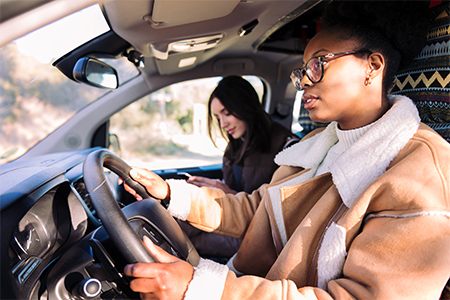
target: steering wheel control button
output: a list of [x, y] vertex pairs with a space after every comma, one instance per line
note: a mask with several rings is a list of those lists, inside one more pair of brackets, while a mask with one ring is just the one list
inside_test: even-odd
[[80, 299], [91, 299], [95, 298], [100, 294], [102, 290], [102, 286], [100, 281], [98, 279], [92, 278], [86, 278], [78, 283], [72, 290], [72, 294], [75, 298]]
[[165, 242], [164, 238], [152, 228], [152, 226], [148, 224], [144, 224], [143, 231], [144, 231], [144, 235], [150, 238], [154, 244], [158, 245], [158, 246]]

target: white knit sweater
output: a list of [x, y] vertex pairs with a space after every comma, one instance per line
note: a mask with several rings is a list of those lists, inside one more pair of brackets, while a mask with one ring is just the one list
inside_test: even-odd
[[319, 166], [316, 172], [315, 176], [317, 176], [329, 172], [329, 168], [340, 155], [349, 148], [354, 143], [365, 133], [369, 130], [369, 129], [374, 123], [362, 127], [350, 130], [340, 130], [336, 123], [336, 133], [338, 138], [338, 142], [331, 148], [324, 159]]

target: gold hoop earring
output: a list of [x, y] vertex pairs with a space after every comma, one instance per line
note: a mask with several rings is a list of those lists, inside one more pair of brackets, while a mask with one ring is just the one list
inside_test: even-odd
[[369, 74], [368, 76], [367, 74], [367, 78], [366, 76], [364, 84], [367, 86], [371, 84], [372, 83], [372, 79]]

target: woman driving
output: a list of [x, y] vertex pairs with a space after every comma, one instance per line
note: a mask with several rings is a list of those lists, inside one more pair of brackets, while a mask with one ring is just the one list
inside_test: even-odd
[[279, 167], [269, 183], [250, 193], [225, 194], [221, 189], [193, 186], [180, 181], [164, 181], [152, 172], [136, 168], [130, 174], [156, 198], [170, 199], [169, 212], [204, 230], [244, 238], [239, 250], [226, 266], [204, 259], [195, 267], [162, 251], [146, 239], [145, 244], [160, 263], [149, 264], [141, 263], [126, 265], [124, 274], [134, 278], [129, 286], [147, 299], [438, 299], [450, 275], [450, 203], [449, 199], [450, 173], [450, 146], [442, 137], [421, 122], [416, 107], [408, 97], [388, 95], [395, 73], [420, 51], [428, 23], [423, 17], [429, 3], [422, 1], [332, 1], [322, 17], [323, 28], [308, 44], [304, 53], [302, 66], [292, 72], [291, 78], [296, 88], [304, 90], [303, 101], [313, 121], [332, 122], [326, 127], [312, 132], [300, 142], [278, 154], [275, 160]]

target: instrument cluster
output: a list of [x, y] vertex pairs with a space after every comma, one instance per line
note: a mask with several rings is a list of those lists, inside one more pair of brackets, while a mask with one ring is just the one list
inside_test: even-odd
[[[46, 264], [52, 261], [58, 250], [67, 244], [71, 236], [76, 235], [78, 238], [84, 234], [83, 225], [83, 221], [86, 217], [83, 207], [70, 188], [69, 183], [65, 183], [57, 185], [38, 196], [36, 201], [20, 220], [16, 226], [10, 240], [9, 256], [12, 273], [21, 285], [34, 275], [38, 275], [39, 271], [44, 269]], [[31, 198], [36, 195], [30, 195]]]

